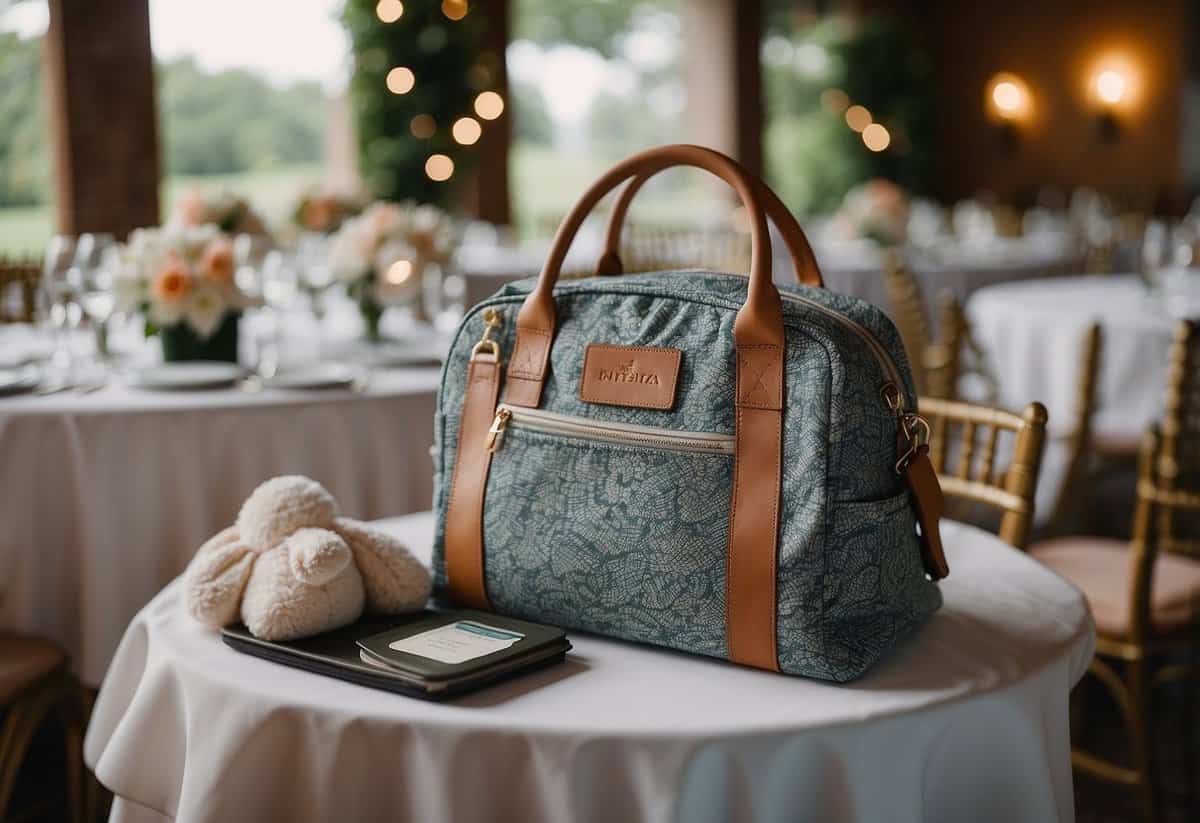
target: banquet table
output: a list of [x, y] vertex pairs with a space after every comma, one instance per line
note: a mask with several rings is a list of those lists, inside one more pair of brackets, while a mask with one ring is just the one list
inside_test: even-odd
[[[746, 669], [723, 662], [571, 632], [574, 649], [563, 664], [442, 704], [433, 704], [330, 679], [239, 654], [183, 614], [179, 581], [169, 586], [131, 622], [104, 682], [85, 741], [85, 759], [115, 796], [112, 821], [347, 820], [491, 821], [731, 820], [912, 821], [1070, 821], [1074, 817], [1068, 722], [1068, 693], [1083, 674], [1093, 651], [1094, 627], [1081, 593], [1035, 561], [974, 527], [946, 521], [942, 526], [952, 574], [941, 584], [945, 603], [925, 626], [857, 682], [841, 685]], [[423, 512], [381, 523], [428, 560], [433, 516]]]
[[1033, 399], [1045, 404], [1049, 413], [1048, 429], [1050, 433], [1037, 503], [1040, 520], [1052, 512], [1066, 465], [1066, 447], [1062, 437], [1074, 431], [1082, 365], [1082, 349], [1087, 328], [1093, 321], [1101, 326], [1102, 342], [1092, 427], [1096, 437], [1105, 441], [1136, 444], [1147, 426], [1160, 417], [1164, 408], [1168, 351], [1175, 324], [1161, 296], [1148, 294], [1136, 274], [1062, 277], [993, 286], [977, 292], [966, 306], [971, 329], [998, 384], [998, 405], [1018, 410]]
[[181, 571], [201, 542], [234, 521], [241, 503], [259, 483], [277, 474], [300, 473], [316, 478], [335, 495], [346, 515], [370, 519], [426, 509], [432, 497], [430, 457], [438, 368], [427, 367], [375, 371], [364, 389], [144, 391], [115, 380], [102, 390], [90, 393], [29, 394], [0, 398], [0, 523], [0, 626], [49, 636], [64, 645], [84, 682], [98, 684], [129, 620]]
[[[911, 249], [903, 253], [922, 288], [930, 317], [936, 319], [936, 300], [939, 293], [947, 290], [964, 302], [976, 291], [1000, 283], [1048, 277], [1069, 269], [1080, 262], [1071, 250], [1060, 245], [1028, 243], [1019, 238], [1003, 238], [990, 248], [973, 250], [949, 249], [936, 256]], [[836, 292], [863, 300], [890, 312], [883, 274], [883, 257], [878, 247], [863, 248], [857, 244], [852, 247], [816, 246], [815, 250], [827, 287]], [[465, 284], [465, 305], [475, 305], [511, 281], [538, 275], [545, 257], [544, 250], [499, 247], [493, 250], [474, 250], [460, 258], [461, 273]], [[780, 283], [795, 283], [794, 275], [787, 249], [777, 232], [772, 230], [772, 249], [774, 280]], [[563, 269], [586, 271], [594, 266], [598, 254], [592, 242], [573, 249]], [[680, 260], [679, 267], [695, 266], [703, 261]]]

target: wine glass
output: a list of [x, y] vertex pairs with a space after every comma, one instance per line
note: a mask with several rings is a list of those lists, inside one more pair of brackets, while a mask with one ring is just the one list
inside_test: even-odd
[[51, 364], [63, 372], [65, 381], [70, 376], [73, 360], [68, 333], [79, 322], [79, 308], [75, 301], [76, 291], [71, 278], [71, 269], [75, 254], [76, 238], [66, 235], [55, 235], [48, 241], [44, 258], [42, 277], [38, 294], [38, 312], [41, 319], [48, 327], [52, 345]]
[[116, 298], [113, 289], [113, 281], [116, 263], [116, 244], [111, 234], [88, 233], [80, 235], [77, 242], [72, 269], [72, 279], [77, 289], [79, 303], [83, 312], [93, 324], [96, 337], [96, 355], [102, 365], [108, 361], [108, 323], [115, 307]]
[[1187, 267], [1193, 263], [1195, 239], [1195, 233], [1188, 224], [1182, 223], [1173, 226], [1170, 221], [1162, 218], [1153, 218], [1147, 221], [1141, 240], [1139, 273], [1148, 289], [1157, 290], [1162, 287], [1164, 274], [1167, 270], [1177, 267]]

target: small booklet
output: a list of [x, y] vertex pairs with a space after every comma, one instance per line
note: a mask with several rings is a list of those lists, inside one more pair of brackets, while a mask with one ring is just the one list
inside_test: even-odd
[[562, 629], [482, 612], [460, 610], [425, 611], [412, 616], [387, 618], [367, 617], [341, 629], [298, 641], [270, 642], [253, 637], [243, 625], [222, 630], [223, 640], [236, 650], [295, 667], [376, 688], [429, 699], [446, 699], [563, 660], [571, 646]]

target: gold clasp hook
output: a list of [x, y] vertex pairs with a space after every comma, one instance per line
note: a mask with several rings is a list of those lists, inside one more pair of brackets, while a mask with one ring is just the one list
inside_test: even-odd
[[908, 440], [908, 447], [902, 456], [896, 461], [895, 470], [897, 474], [902, 474], [921, 447], [928, 444], [931, 434], [931, 428], [928, 422], [918, 414], [906, 414], [901, 419], [901, 426], [905, 436]]
[[492, 357], [498, 361], [500, 357], [500, 352], [498, 342], [491, 339], [492, 331], [501, 328], [503, 317], [499, 309], [489, 308], [484, 311], [483, 316], [485, 327], [481, 340], [473, 347], [471, 356], [473, 360], [480, 352], [485, 350], [489, 351]]

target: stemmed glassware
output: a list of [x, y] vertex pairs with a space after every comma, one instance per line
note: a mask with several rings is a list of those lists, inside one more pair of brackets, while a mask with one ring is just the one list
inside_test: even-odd
[[52, 349], [50, 363], [62, 376], [55, 382], [64, 384], [72, 380], [74, 360], [70, 333], [80, 324], [81, 310], [76, 300], [76, 290], [71, 273], [76, 247], [76, 239], [66, 235], [56, 235], [49, 240], [45, 253], [41, 285], [38, 296], [39, 315], [49, 327]]
[[111, 234], [81, 234], [76, 244], [72, 275], [78, 294], [78, 300], [83, 312], [94, 326], [97, 358], [101, 365], [105, 366], [109, 358], [108, 333], [108, 323], [115, 307], [116, 298], [113, 289], [116, 261], [116, 244]]

